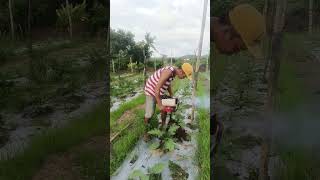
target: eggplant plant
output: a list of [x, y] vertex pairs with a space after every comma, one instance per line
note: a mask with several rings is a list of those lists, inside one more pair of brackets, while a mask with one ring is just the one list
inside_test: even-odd
[[146, 174], [144, 173], [140, 170], [135, 170], [129, 175], [129, 179], [133, 179], [148, 180], [161, 180], [161, 174], [165, 167], [165, 164], [163, 163], [157, 163], [152, 167], [148, 169], [148, 173]]
[[153, 129], [147, 132], [151, 135], [151, 136], [156, 137], [161, 141], [157, 141], [151, 144], [149, 147], [151, 150], [160, 149], [166, 152], [170, 152], [174, 150], [175, 146], [175, 141], [174, 143], [175, 135], [178, 128], [181, 127], [175, 124], [170, 125], [167, 129], [161, 130], [157, 128]]

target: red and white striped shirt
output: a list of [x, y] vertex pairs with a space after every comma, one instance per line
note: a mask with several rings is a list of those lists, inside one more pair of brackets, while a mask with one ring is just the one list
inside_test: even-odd
[[148, 79], [145, 86], [144, 91], [146, 95], [153, 96], [155, 97], [155, 89], [159, 81], [162, 71], [167, 69], [171, 70], [172, 74], [172, 75], [164, 84], [160, 89], [160, 95], [164, 95], [165, 91], [167, 90], [171, 83], [171, 82], [174, 78], [173, 74], [174, 70], [175, 69], [171, 66], [167, 66], [167, 67], [162, 68], [158, 70], [152, 75], [148, 78]]

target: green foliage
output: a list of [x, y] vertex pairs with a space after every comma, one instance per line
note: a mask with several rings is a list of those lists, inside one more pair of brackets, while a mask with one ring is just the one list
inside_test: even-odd
[[[117, 30], [111, 29], [110, 36], [110, 52], [113, 59], [116, 65], [117, 68], [118, 66], [121, 70], [126, 69], [130, 59], [129, 57], [132, 57], [132, 62], [137, 62], [138, 66], [138, 70], [141, 65], [141, 63], [144, 63], [144, 56], [143, 52], [145, 52], [146, 58], [150, 58], [152, 53], [151, 48], [153, 48], [154, 37], [151, 37], [150, 33], [146, 33], [145, 40], [139, 42], [135, 42], [134, 40], [134, 36], [132, 32], [119, 29]], [[152, 67], [154, 66], [152, 63]]]
[[173, 139], [175, 134], [176, 134], [176, 130], [180, 127], [174, 124], [170, 126], [169, 130], [164, 130], [162, 131], [157, 128], [156, 128], [152, 130], [148, 131], [149, 134], [156, 137], [160, 139], [160, 143], [153, 143], [150, 147], [150, 149], [154, 150], [155, 149], [161, 149], [165, 151], [173, 151], [175, 147], [175, 143]]
[[106, 23], [108, 20], [109, 15], [108, 15], [106, 7], [101, 3], [97, 1], [94, 1], [93, 7], [90, 9], [89, 13], [90, 13], [88, 22], [90, 23], [89, 28], [90, 28], [92, 33], [96, 32], [100, 29], [105, 28], [106, 24]]
[[157, 129], [155, 129], [148, 131], [149, 134], [155, 136], [159, 138], [163, 136], [164, 134], [165, 133], [160, 130], [156, 128]]
[[166, 139], [165, 140], [164, 145], [164, 149], [169, 151], [169, 152], [173, 151], [175, 147], [175, 144], [173, 140], [174, 139], [168, 138]]
[[69, 23], [68, 14], [70, 13], [73, 25], [74, 24], [81, 22], [87, 21], [88, 19], [86, 12], [86, 1], [84, 0], [81, 4], [77, 4], [73, 5], [74, 4], [69, 3], [69, 5], [61, 5], [61, 8], [56, 10], [57, 17], [57, 26], [60, 28], [67, 29], [69, 25]]
[[[135, 121], [130, 127], [127, 131], [123, 132], [119, 138], [112, 142], [111, 156], [110, 163], [110, 174], [113, 174], [120, 165], [127, 155], [134, 147], [136, 143], [144, 132], [144, 124], [139, 121]], [[134, 113], [135, 116], [133, 117], [134, 119], [143, 120], [144, 115], [144, 111], [142, 110], [136, 110]]]
[[137, 71], [138, 67], [137, 62], [133, 62], [131, 63], [130, 63], [127, 65], [129, 69], [132, 69], [133, 71]]
[[148, 171], [147, 175], [145, 174], [140, 170], [135, 170], [129, 175], [129, 179], [135, 179], [139, 178], [141, 180], [161, 180], [161, 173], [164, 169], [165, 168], [165, 164], [161, 163], [157, 163], [152, 167], [148, 169]]
[[34, 57], [36, 58], [32, 58], [29, 65], [29, 74], [28, 74], [30, 79], [34, 81], [39, 83], [42, 82], [47, 81], [48, 79], [49, 64], [47, 59], [42, 57]]
[[87, 77], [91, 80], [102, 80], [104, 79], [106, 75], [107, 63], [107, 59], [103, 53], [103, 52], [100, 51], [95, 49], [93, 49], [89, 51], [89, 64], [87, 72]]
[[165, 166], [165, 164], [163, 163], [158, 163], [156, 164], [148, 170], [150, 172], [148, 173], [155, 174], [159, 174], [164, 170]]
[[[199, 167], [199, 178], [197, 179], [203, 180], [210, 179], [210, 146], [208, 146], [210, 143], [210, 136], [208, 136], [210, 133], [210, 115], [209, 117], [210, 112], [208, 112], [208, 109], [199, 109], [198, 112], [198, 118], [199, 132], [197, 136], [198, 148], [196, 154], [197, 160]], [[205, 95], [204, 81], [200, 81], [198, 85], [198, 90], [197, 94], [201, 95]]]
[[174, 124], [172, 125], [171, 125], [168, 131], [169, 135], [173, 136], [176, 132], [176, 130], [180, 127], [178, 125]]
[[141, 180], [147, 180], [150, 178], [148, 176], [144, 174], [141, 170], [135, 170], [129, 175], [129, 179], [134, 179], [139, 178]]
[[157, 141], [153, 143], [149, 146], [150, 151], [151, 150], [154, 150], [158, 148], [159, 148], [160, 144], [161, 143]]

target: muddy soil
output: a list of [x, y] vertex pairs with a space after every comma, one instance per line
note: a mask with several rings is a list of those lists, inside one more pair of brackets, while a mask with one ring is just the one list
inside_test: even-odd
[[[226, 74], [229, 74], [220, 82], [216, 92], [212, 106], [216, 109], [217, 118], [222, 121], [225, 127], [222, 142], [215, 157], [213, 174], [215, 178], [224, 179], [249, 179], [253, 177], [252, 169], [256, 169], [259, 168], [261, 145], [261, 139], [262, 135], [260, 129], [254, 128], [244, 125], [259, 121], [261, 114], [262, 116], [266, 95], [267, 85], [257, 77], [262, 77], [263, 69], [263, 64], [251, 65], [248, 72], [241, 72], [240, 78], [236, 81], [239, 71], [236, 72], [235, 69], [242, 71], [236, 64], [231, 65], [226, 68]], [[244, 84], [244, 81], [248, 83], [244, 86], [239, 86]], [[249, 89], [251, 91], [245, 91]]]
[[[45, 162], [38, 172], [33, 176], [32, 180], [59, 180], [57, 179], [66, 180], [85, 180], [94, 179], [98, 177], [91, 176], [85, 173], [87, 167], [83, 167], [78, 163], [77, 158], [78, 154], [84, 151], [92, 152], [101, 155], [100, 159], [104, 157], [106, 150], [106, 139], [103, 135], [98, 137], [94, 137], [80, 145], [72, 148], [67, 152], [60, 154], [51, 155], [51, 156], [47, 158]], [[105, 173], [105, 169], [97, 168], [97, 174]]]
[[96, 82], [85, 85], [74, 93], [70, 94], [64, 94], [60, 96], [51, 97], [46, 103], [38, 106], [27, 106], [22, 112], [16, 113], [2, 111], [0, 120], [4, 125], [0, 127], [5, 129], [2, 139], [2, 143], [0, 146], [0, 158], [5, 159], [12, 158], [26, 147], [30, 138], [45, 131], [48, 128], [58, 128], [63, 126], [68, 123], [68, 120], [78, 117], [85, 113], [89, 112], [96, 105], [103, 102], [105, 98], [106, 92], [105, 82]]

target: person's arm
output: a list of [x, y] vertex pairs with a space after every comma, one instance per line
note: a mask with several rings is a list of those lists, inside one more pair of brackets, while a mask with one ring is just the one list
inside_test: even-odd
[[160, 94], [160, 90], [161, 88], [164, 84], [170, 77], [171, 75], [171, 71], [169, 70], [164, 70], [161, 74], [158, 83], [155, 88], [155, 98], [160, 110], [164, 109], [163, 108], [161, 101]]
[[168, 90], [170, 97], [173, 97], [173, 94], [171, 84], [170, 84], [168, 88]]

